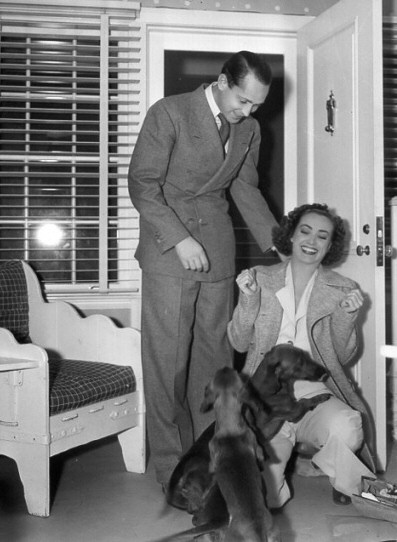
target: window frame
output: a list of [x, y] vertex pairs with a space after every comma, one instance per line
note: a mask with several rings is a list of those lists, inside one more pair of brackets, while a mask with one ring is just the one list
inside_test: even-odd
[[[136, 20], [139, 13], [139, 2], [113, 2], [110, 8], [106, 0], [86, 1], [38, 0], [33, 3], [19, 0], [15, 0], [11, 3], [0, 0], [0, 22], [1, 28], [14, 26], [19, 34], [29, 25], [29, 31], [40, 35], [47, 24], [58, 25], [60, 29], [79, 24], [89, 29], [99, 25], [100, 53], [99, 132], [99, 153], [98, 158], [99, 180], [99, 240], [98, 281], [86, 282], [79, 284], [62, 283], [58, 284], [51, 282], [45, 284], [45, 291], [56, 294], [68, 294], [91, 293], [102, 294], [130, 292], [137, 292], [140, 288], [140, 272], [136, 261], [133, 257], [139, 235], [138, 216], [129, 199], [127, 187], [127, 173], [129, 160], [139, 129], [141, 106], [140, 102], [139, 75], [142, 58], [140, 27]], [[130, 79], [124, 83], [123, 89], [119, 84], [116, 96], [125, 108], [125, 119], [120, 121], [122, 127], [122, 135], [118, 135], [117, 150], [112, 157], [109, 148], [111, 136], [110, 130], [109, 107], [111, 101], [109, 85], [109, 76], [112, 60], [109, 43], [118, 37], [112, 37], [112, 32], [115, 27], [125, 26], [126, 39], [134, 51], [133, 58], [127, 62], [135, 63], [136, 69], [130, 70]], [[111, 167], [119, 169], [116, 175], [117, 183], [117, 221], [121, 215], [128, 226], [117, 229], [117, 267], [118, 279], [116, 284], [111, 283], [108, 273], [108, 255], [110, 250], [108, 233], [110, 220], [108, 209]], [[124, 53], [118, 52], [116, 63], [130, 54], [127, 47]], [[80, 161], [72, 158], [68, 162], [72, 167]], [[0, 160], [6, 160], [11, 157], [1, 152]], [[33, 160], [32, 156], [25, 156], [25, 160]], [[118, 118], [124, 116], [117, 111]], [[115, 69], [120, 71], [118, 63]]]

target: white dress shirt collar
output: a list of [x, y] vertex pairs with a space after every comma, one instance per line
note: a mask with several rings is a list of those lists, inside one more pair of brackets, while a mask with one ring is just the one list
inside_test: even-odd
[[[220, 110], [214, 99], [212, 88], [218, 83], [214, 82], [205, 88], [205, 92], [209, 106], [214, 117], [218, 130], [219, 130], [221, 126], [221, 122], [219, 116], [218, 118], [218, 114], [222, 112]], [[225, 153], [227, 153], [229, 146], [229, 138], [226, 142], [224, 149], [225, 149]]]
[[215, 82], [205, 87], [205, 92], [209, 106], [215, 119], [215, 120], [220, 122], [217, 116], [221, 111], [215, 101], [213, 94], [212, 89], [217, 83]]

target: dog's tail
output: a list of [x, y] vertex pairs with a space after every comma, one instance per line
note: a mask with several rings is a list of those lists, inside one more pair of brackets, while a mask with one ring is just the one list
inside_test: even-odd
[[209, 540], [219, 540], [219, 535], [227, 526], [227, 521], [223, 519], [224, 520], [216, 520], [181, 532], [157, 539], [150, 541], [151, 542], [193, 542], [197, 538], [202, 536], [206, 534], [213, 535]]

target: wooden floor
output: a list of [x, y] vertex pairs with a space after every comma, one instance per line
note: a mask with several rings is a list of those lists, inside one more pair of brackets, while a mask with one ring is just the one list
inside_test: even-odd
[[[150, 462], [145, 475], [132, 474], [125, 471], [118, 442], [112, 438], [97, 445], [93, 445], [63, 454], [52, 460], [53, 503], [50, 518], [38, 518], [27, 515], [21, 484], [15, 464], [7, 458], [0, 456], [0, 542], [151, 542], [164, 535], [175, 533], [191, 527], [191, 517], [185, 512], [166, 507], [160, 486], [156, 483]], [[360, 517], [353, 506], [337, 506], [332, 502], [330, 485], [326, 477], [306, 478], [293, 474], [292, 479], [294, 497], [276, 518], [281, 530], [283, 542], [380, 542], [397, 540], [397, 525]], [[386, 478], [397, 482], [397, 447], [394, 443], [391, 453]]]

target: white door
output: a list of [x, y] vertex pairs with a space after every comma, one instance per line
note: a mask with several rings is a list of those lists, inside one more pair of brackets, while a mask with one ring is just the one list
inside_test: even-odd
[[298, 203], [313, 202], [326, 203], [349, 222], [351, 238], [346, 261], [337, 270], [357, 281], [366, 295], [366, 310], [360, 326], [362, 330], [362, 350], [359, 363], [354, 366], [352, 373], [372, 414], [376, 432], [377, 459], [379, 471], [386, 466], [386, 406], [385, 361], [380, 355], [380, 347], [385, 341], [385, 311], [383, 241], [381, 236], [384, 208], [382, 64], [382, 0], [342, 0], [331, 8], [303, 27], [298, 33]]

